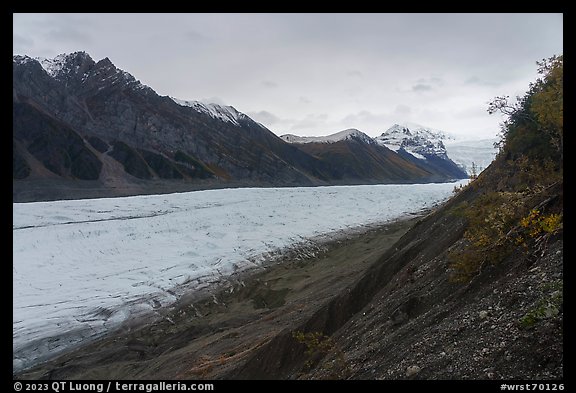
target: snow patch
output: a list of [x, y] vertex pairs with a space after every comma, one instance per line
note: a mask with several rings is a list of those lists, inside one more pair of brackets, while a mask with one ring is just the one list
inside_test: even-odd
[[13, 62], [17, 64], [26, 64], [26, 63], [35, 61], [34, 59], [26, 55], [13, 55]]
[[312, 137], [302, 137], [291, 134], [286, 134], [279, 137], [289, 143], [301, 144], [308, 143], [334, 143], [339, 141], [346, 140], [357, 139], [365, 143], [371, 144], [375, 143], [373, 139], [364, 133], [356, 129], [347, 129], [331, 135], [326, 136]]
[[48, 58], [38, 57], [36, 59], [40, 64], [45, 71], [49, 75], [54, 78], [61, 73], [66, 63], [69, 54], [61, 54], [51, 59]]
[[80, 58], [84, 60], [87, 59], [92, 59], [87, 53], [83, 52], [75, 52], [73, 53], [65, 53], [57, 55], [55, 58], [51, 58], [36, 57], [35, 59], [39, 62], [42, 67], [51, 77], [56, 78], [64, 73], [68, 74], [77, 72], [79, 68], [79, 64], [73, 65], [71, 64], [73, 59]]
[[426, 160], [426, 157], [414, 151], [406, 151], [413, 156], [418, 159], [425, 160]]
[[[82, 84], [91, 78], [100, 78], [96, 81], [101, 85], [97, 90], [102, 90], [107, 86], [111, 86], [118, 83], [122, 83], [136, 90], [146, 90], [153, 91], [150, 87], [143, 84], [129, 73], [118, 68], [107, 58], [95, 63], [87, 52], [62, 53], [53, 58], [37, 57], [33, 59], [27, 56], [14, 56], [14, 62], [24, 63], [30, 61], [37, 61], [49, 76], [56, 79], [69, 78], [78, 78]], [[80, 65], [82, 62], [89, 62], [89, 68], [79, 75]], [[102, 78], [101, 73], [108, 74]]]
[[444, 145], [444, 141], [454, 139], [454, 137], [442, 131], [423, 126], [413, 123], [406, 123], [404, 124], [395, 124], [379, 136], [375, 138], [376, 143], [387, 147], [397, 152], [401, 148], [418, 158], [428, 155], [435, 155], [446, 159], [446, 149]]
[[224, 106], [212, 103], [205, 103], [198, 101], [192, 101], [182, 100], [172, 97], [170, 97], [174, 102], [181, 106], [190, 107], [198, 112], [206, 114], [216, 119], [231, 123], [236, 125], [240, 125], [238, 121], [246, 116], [242, 113], [238, 111], [232, 106]]

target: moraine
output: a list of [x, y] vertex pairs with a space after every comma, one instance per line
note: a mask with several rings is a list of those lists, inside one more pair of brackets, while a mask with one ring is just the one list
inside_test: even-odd
[[345, 186], [293, 188], [260, 188], [213, 190], [163, 195], [13, 204], [13, 358], [15, 371], [26, 368], [63, 350], [109, 331], [127, 320], [172, 303], [185, 291], [206, 287], [233, 273], [260, 265], [281, 253], [283, 249], [332, 233], [385, 223], [433, 206], [449, 198], [455, 185], [468, 182], [464, 180], [457, 183]]

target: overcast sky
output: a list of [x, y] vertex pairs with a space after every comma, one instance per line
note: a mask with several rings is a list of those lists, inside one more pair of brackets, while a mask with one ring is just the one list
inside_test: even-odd
[[83, 50], [97, 61], [107, 56], [118, 67], [130, 73], [160, 94], [188, 100], [199, 100], [231, 105], [265, 125], [276, 134], [325, 135], [349, 128], [357, 128], [372, 136], [379, 135], [394, 123], [413, 122], [471, 138], [492, 137], [498, 133], [501, 118], [486, 113], [487, 102], [496, 95], [507, 94], [512, 96], [524, 93], [537, 76], [535, 61], [563, 52], [563, 14], [15, 14], [13, 18], [13, 54], [47, 57]]

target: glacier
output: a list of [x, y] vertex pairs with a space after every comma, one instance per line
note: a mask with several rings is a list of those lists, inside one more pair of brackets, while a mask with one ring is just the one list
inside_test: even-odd
[[278, 188], [254, 188], [210, 190], [174, 194], [13, 204], [13, 369], [21, 370], [79, 344], [113, 330], [125, 322], [174, 303], [185, 292], [205, 288], [234, 273], [262, 265], [286, 249], [330, 234], [378, 225], [421, 211], [447, 199], [455, 186], [469, 181], [463, 180], [455, 183]]

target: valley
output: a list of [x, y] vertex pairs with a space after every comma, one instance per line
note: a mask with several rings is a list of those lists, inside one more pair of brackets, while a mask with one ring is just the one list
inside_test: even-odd
[[13, 322], [14, 368], [19, 369], [113, 330], [125, 322], [142, 317], [173, 304], [185, 295], [229, 281], [232, 276], [245, 271], [264, 268], [294, 249], [311, 247], [328, 240], [371, 228], [424, 211], [449, 197], [454, 187], [465, 182], [415, 185], [337, 186], [330, 187], [226, 189], [162, 195], [13, 204], [13, 246], [14, 318]]
[[[14, 45], [30, 55], [13, 54], [13, 261], [13, 380], [128, 379], [240, 380], [245, 379], [308, 380], [491, 380], [496, 390], [502, 381], [564, 381], [563, 284], [563, 55], [548, 55], [561, 47], [561, 35], [532, 53], [523, 46], [537, 44], [542, 25], [559, 35], [562, 15], [443, 15], [423, 15], [354, 14], [274, 15], [262, 14], [180, 15], [186, 23], [164, 24], [175, 15], [144, 16], [165, 25], [151, 36], [141, 16], [121, 15], [137, 30], [145, 25], [145, 57], [126, 49], [126, 41], [108, 40], [116, 65], [107, 57], [96, 59], [74, 46], [83, 40], [80, 31], [106, 22], [99, 15], [85, 14], [81, 30], [68, 30], [80, 39], [52, 58], [61, 30], [40, 31], [51, 24], [66, 28], [68, 22], [34, 13], [39, 22], [14, 14], [25, 35], [14, 35]], [[479, 34], [487, 26], [518, 44], [490, 53], [499, 45]], [[164, 42], [185, 42], [185, 51], [157, 43], [168, 27], [176, 32]], [[88, 34], [82, 42], [95, 54], [107, 53]], [[537, 80], [526, 63], [543, 55], [550, 56], [536, 62]], [[246, 110], [225, 103], [230, 96]], [[157, 86], [145, 85], [132, 70]], [[528, 87], [523, 96], [517, 95], [519, 85]], [[207, 20], [202, 30], [188, 30]], [[443, 129], [412, 123], [414, 119]]]

